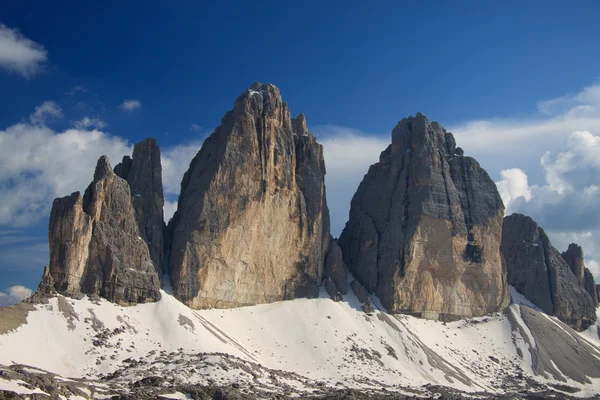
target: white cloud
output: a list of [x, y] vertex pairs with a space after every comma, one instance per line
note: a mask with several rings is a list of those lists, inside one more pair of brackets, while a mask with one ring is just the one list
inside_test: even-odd
[[179, 195], [181, 181], [185, 172], [186, 172], [189, 167], [190, 163], [196, 154], [200, 150], [203, 140], [198, 140], [184, 144], [175, 146], [167, 149], [161, 152], [161, 160], [163, 171], [163, 187], [166, 195]]
[[165, 201], [163, 209], [165, 223], [166, 222], [167, 224], [172, 217], [177, 209], [177, 201]]
[[200, 125], [193, 123], [190, 127], [190, 131], [198, 132], [202, 131], [202, 127]]
[[120, 106], [121, 109], [128, 112], [132, 112], [137, 109], [141, 109], [141, 102], [138, 100], [124, 100], [122, 104]]
[[30, 120], [33, 124], [40, 125], [44, 125], [48, 122], [54, 119], [59, 119], [63, 117], [62, 110], [55, 102], [51, 101], [46, 101], [37, 107], [36, 105], [34, 112], [30, 116]]
[[44, 125], [45, 116], [50, 115], [56, 116], [56, 112], [45, 112], [49, 110], [57, 111], [55, 107], [48, 107], [46, 102], [32, 114], [33, 124], [17, 123], [0, 132], [0, 225], [19, 226], [27, 226], [48, 215], [52, 201], [56, 197], [68, 195], [75, 191], [83, 191], [92, 179], [96, 161], [102, 155], [107, 155], [113, 163], [119, 162], [124, 154], [131, 154], [131, 147], [127, 140], [109, 135], [97, 129], [92, 130], [73, 128], [58, 133]]
[[47, 52], [43, 46], [25, 37], [17, 29], [11, 29], [0, 23], [0, 67], [12, 72], [18, 73], [27, 78], [29, 78], [41, 71], [43, 64], [47, 59]]
[[334, 237], [339, 236], [348, 218], [351, 200], [370, 165], [378, 162], [380, 153], [391, 143], [391, 134], [383, 135], [375, 135], [364, 133], [353, 129], [332, 125], [311, 127], [312, 132], [318, 137], [319, 142], [323, 145], [326, 168], [326, 176], [325, 176], [327, 200], [331, 218], [331, 232]]
[[32, 290], [27, 288], [23, 286], [17, 285], [19, 286], [14, 286], [10, 287], [4, 291], [0, 292], [0, 306], [8, 306], [19, 302], [31, 296], [32, 294]]
[[68, 91], [64, 93], [67, 94], [65, 95], [72, 96], [79, 92], [84, 93], [88, 92], [89, 91], [87, 88], [80, 86], [76, 86], [72, 88]]
[[502, 170], [500, 173], [502, 180], [496, 183], [497, 189], [501, 196], [506, 209], [506, 213], [510, 215], [510, 205], [512, 201], [520, 197], [522, 197], [527, 200], [531, 200], [531, 192], [528, 183], [528, 178], [524, 171], [518, 168]]
[[86, 116], [80, 120], [75, 122], [75, 128], [82, 130], [86, 130], [91, 128], [94, 129], [101, 129], [107, 126], [106, 123], [98, 118], [91, 118], [87, 116]]

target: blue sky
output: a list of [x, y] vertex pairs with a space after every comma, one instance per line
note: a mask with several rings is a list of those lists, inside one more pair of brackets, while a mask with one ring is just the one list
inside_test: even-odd
[[174, 201], [183, 171], [202, 142], [231, 107], [236, 97], [254, 81], [272, 82], [279, 87], [293, 114], [305, 113], [311, 130], [325, 146], [329, 197], [334, 236], [338, 235], [348, 213], [348, 202], [363, 174], [389, 141], [390, 131], [401, 118], [420, 111], [452, 130], [466, 153], [475, 156], [498, 184], [509, 210], [529, 213], [549, 230], [554, 244], [562, 251], [571, 240], [581, 242], [588, 257], [588, 264], [600, 276], [600, 223], [597, 209], [600, 181], [600, 160], [591, 152], [600, 140], [600, 23], [600, 3], [593, 1], [567, 2], [535, 1], [379, 2], [376, 7], [366, 2], [231, 2], [224, 6], [187, 2], [163, 8], [142, 2], [62, 2], [4, 1], [0, 21], [0, 165], [0, 302], [11, 295], [8, 288], [19, 285], [34, 289], [47, 259], [47, 214], [53, 197], [84, 189], [91, 177], [97, 152], [105, 152], [115, 164], [135, 142], [149, 136], [156, 137], [163, 150], [168, 200]]

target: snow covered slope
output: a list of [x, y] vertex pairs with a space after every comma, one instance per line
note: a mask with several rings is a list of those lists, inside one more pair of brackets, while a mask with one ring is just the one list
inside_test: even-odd
[[[324, 292], [318, 299], [300, 299], [237, 309], [196, 311], [188, 308], [164, 291], [159, 302], [123, 308], [104, 300], [77, 300], [58, 296], [28, 312], [26, 323], [0, 337], [0, 365], [22, 364], [36, 367], [69, 378], [103, 379], [104, 390], [109, 390], [107, 384], [114, 389], [151, 376], [159, 376], [163, 385], [235, 385], [258, 387], [266, 391], [290, 394], [312, 393], [323, 388], [373, 389], [427, 395], [426, 385], [448, 386], [464, 392], [504, 393], [514, 391], [533, 391], [552, 390], [574, 392], [576, 396], [590, 396], [600, 392], [600, 351], [598, 339], [590, 332], [579, 334], [557, 320], [519, 303], [523, 300], [513, 291], [515, 302], [504, 313], [450, 323], [435, 322], [407, 316], [394, 316], [378, 310], [370, 314], [363, 313], [355, 296], [349, 295], [341, 302], [332, 302]], [[0, 389], [11, 390], [15, 381], [0, 379]]]

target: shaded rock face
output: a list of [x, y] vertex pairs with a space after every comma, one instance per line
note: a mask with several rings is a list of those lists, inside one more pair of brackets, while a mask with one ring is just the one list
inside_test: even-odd
[[165, 226], [163, 212], [164, 200], [162, 182], [162, 172], [160, 151], [156, 139], [148, 138], [143, 141], [135, 144], [132, 157], [125, 156], [122, 162], [115, 167], [114, 172], [120, 177], [126, 180], [129, 185], [136, 219], [141, 237], [148, 245], [151, 259], [160, 278], [164, 275], [165, 233]]
[[322, 148], [308, 131], [304, 115], [292, 120], [286, 103], [282, 102], [279, 91], [274, 85], [255, 83], [236, 100], [233, 109], [223, 117], [222, 123], [204, 143], [183, 177], [177, 211], [169, 226], [171, 237], [169, 267], [174, 296], [192, 308], [233, 307], [317, 295], [322, 276], [323, 264], [329, 243], [329, 216], [325, 198], [324, 177], [325, 171]]
[[[507, 266], [509, 284], [538, 307], [548, 314], [555, 315], [562, 321], [579, 331], [586, 329], [596, 321], [594, 301], [590, 295], [579, 282], [575, 274], [561, 255], [551, 244], [543, 229], [536, 224], [530, 217], [519, 214], [513, 214], [504, 219], [501, 249]], [[570, 253], [568, 258], [574, 254]]]
[[39, 295], [51, 295], [55, 293], [55, 289], [54, 287], [55, 283], [53, 278], [48, 267], [44, 266], [43, 275], [41, 280], [36, 291]]
[[332, 240], [325, 260], [323, 275], [324, 279], [330, 278], [335, 285], [336, 290], [338, 291], [343, 295], [348, 294], [348, 271], [343, 259], [342, 252], [336, 241]]
[[436, 122], [431, 123], [420, 113], [413, 117], [402, 119], [392, 132], [392, 144], [381, 154], [379, 163], [372, 165], [352, 199], [349, 219], [339, 241], [345, 261], [354, 276], [368, 291], [377, 294], [389, 312], [415, 314], [423, 317], [446, 320], [476, 316], [503, 309], [509, 301], [505, 270], [499, 250], [504, 206], [492, 180], [473, 158], [462, 156], [462, 150], [457, 149], [452, 135]]
[[578, 245], [574, 243], [571, 243], [566, 251], [560, 254], [561, 255], [575, 275], [579, 283], [589, 294], [592, 298], [595, 307], [599, 306], [599, 299], [594, 278], [590, 270], [585, 267], [583, 249]]
[[160, 281], [150, 258], [148, 247], [141, 236], [135, 216], [135, 211], [130, 198], [130, 189], [128, 183], [113, 172], [107, 159], [104, 155], [98, 161], [93, 180], [83, 196], [78, 192], [54, 200], [50, 217], [49, 230], [50, 260], [49, 271], [54, 281], [54, 287], [59, 293], [70, 296], [77, 296], [83, 294], [98, 295], [116, 303], [125, 304], [160, 300]]

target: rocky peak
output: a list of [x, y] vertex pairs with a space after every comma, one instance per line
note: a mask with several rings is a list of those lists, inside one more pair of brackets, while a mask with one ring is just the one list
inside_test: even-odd
[[[107, 157], [103, 155], [98, 161], [92, 182], [87, 188], [83, 198], [78, 191], [66, 197], [54, 200], [50, 218], [49, 229], [50, 260], [49, 273], [54, 281], [54, 287], [59, 293], [71, 296], [78, 296], [82, 294], [99, 295], [117, 303], [126, 304], [158, 300], [160, 296], [160, 281], [151, 261], [147, 245], [142, 238], [136, 221], [128, 183], [113, 172]], [[43, 281], [45, 286], [51, 280], [45, 274]]]
[[[561, 320], [577, 330], [584, 330], [596, 320], [595, 307], [592, 297], [580, 283], [573, 270], [553, 246], [542, 228], [530, 217], [520, 214], [512, 214], [504, 219], [501, 248], [507, 267], [509, 284], [546, 313], [557, 316]], [[567, 259], [574, 262], [578, 259], [579, 254], [583, 255], [579, 246], [570, 246], [568, 252]]]
[[162, 182], [162, 171], [160, 150], [156, 139], [148, 138], [134, 145], [132, 157], [124, 156], [122, 162], [115, 167], [115, 174], [126, 180], [129, 185], [131, 198], [135, 211], [135, 215], [141, 237], [148, 245], [152, 261], [158, 274], [162, 278], [164, 272], [164, 258], [166, 237], [165, 233], [166, 229], [163, 212], [164, 200]]
[[583, 249], [578, 245], [572, 242], [568, 247], [567, 251], [561, 253], [562, 258], [566, 261], [569, 267], [577, 279], [579, 283], [583, 285], [584, 281], [584, 271], [585, 267], [584, 264], [584, 260]]
[[505, 272], [499, 250], [504, 207], [493, 181], [474, 159], [457, 154], [454, 137], [437, 122], [431, 123], [421, 112], [415, 116], [402, 119], [392, 131], [392, 144], [380, 155], [380, 161], [370, 167], [351, 202], [350, 218], [339, 240], [345, 262], [361, 285], [369, 292], [377, 294], [388, 311], [415, 314], [425, 317], [446, 320], [479, 315], [503, 309], [509, 301]]
[[324, 259], [329, 245], [329, 217], [325, 199], [323, 150], [309, 131], [295, 132], [307, 126], [302, 116], [293, 125], [287, 105], [274, 85], [255, 83], [238, 97], [232, 110], [226, 113], [220, 126], [206, 140], [184, 176], [177, 211], [170, 225], [172, 244], [170, 251], [171, 282], [175, 296], [188, 305], [196, 308], [213, 307], [232, 307], [316, 295], [321, 281]]
[[591, 272], [588, 268], [585, 267], [584, 260], [584, 255], [582, 247], [574, 243], [571, 243], [566, 251], [560, 254], [561, 255], [575, 275], [579, 283], [588, 293], [591, 297], [596, 308], [599, 304], [599, 299], [594, 278]]

